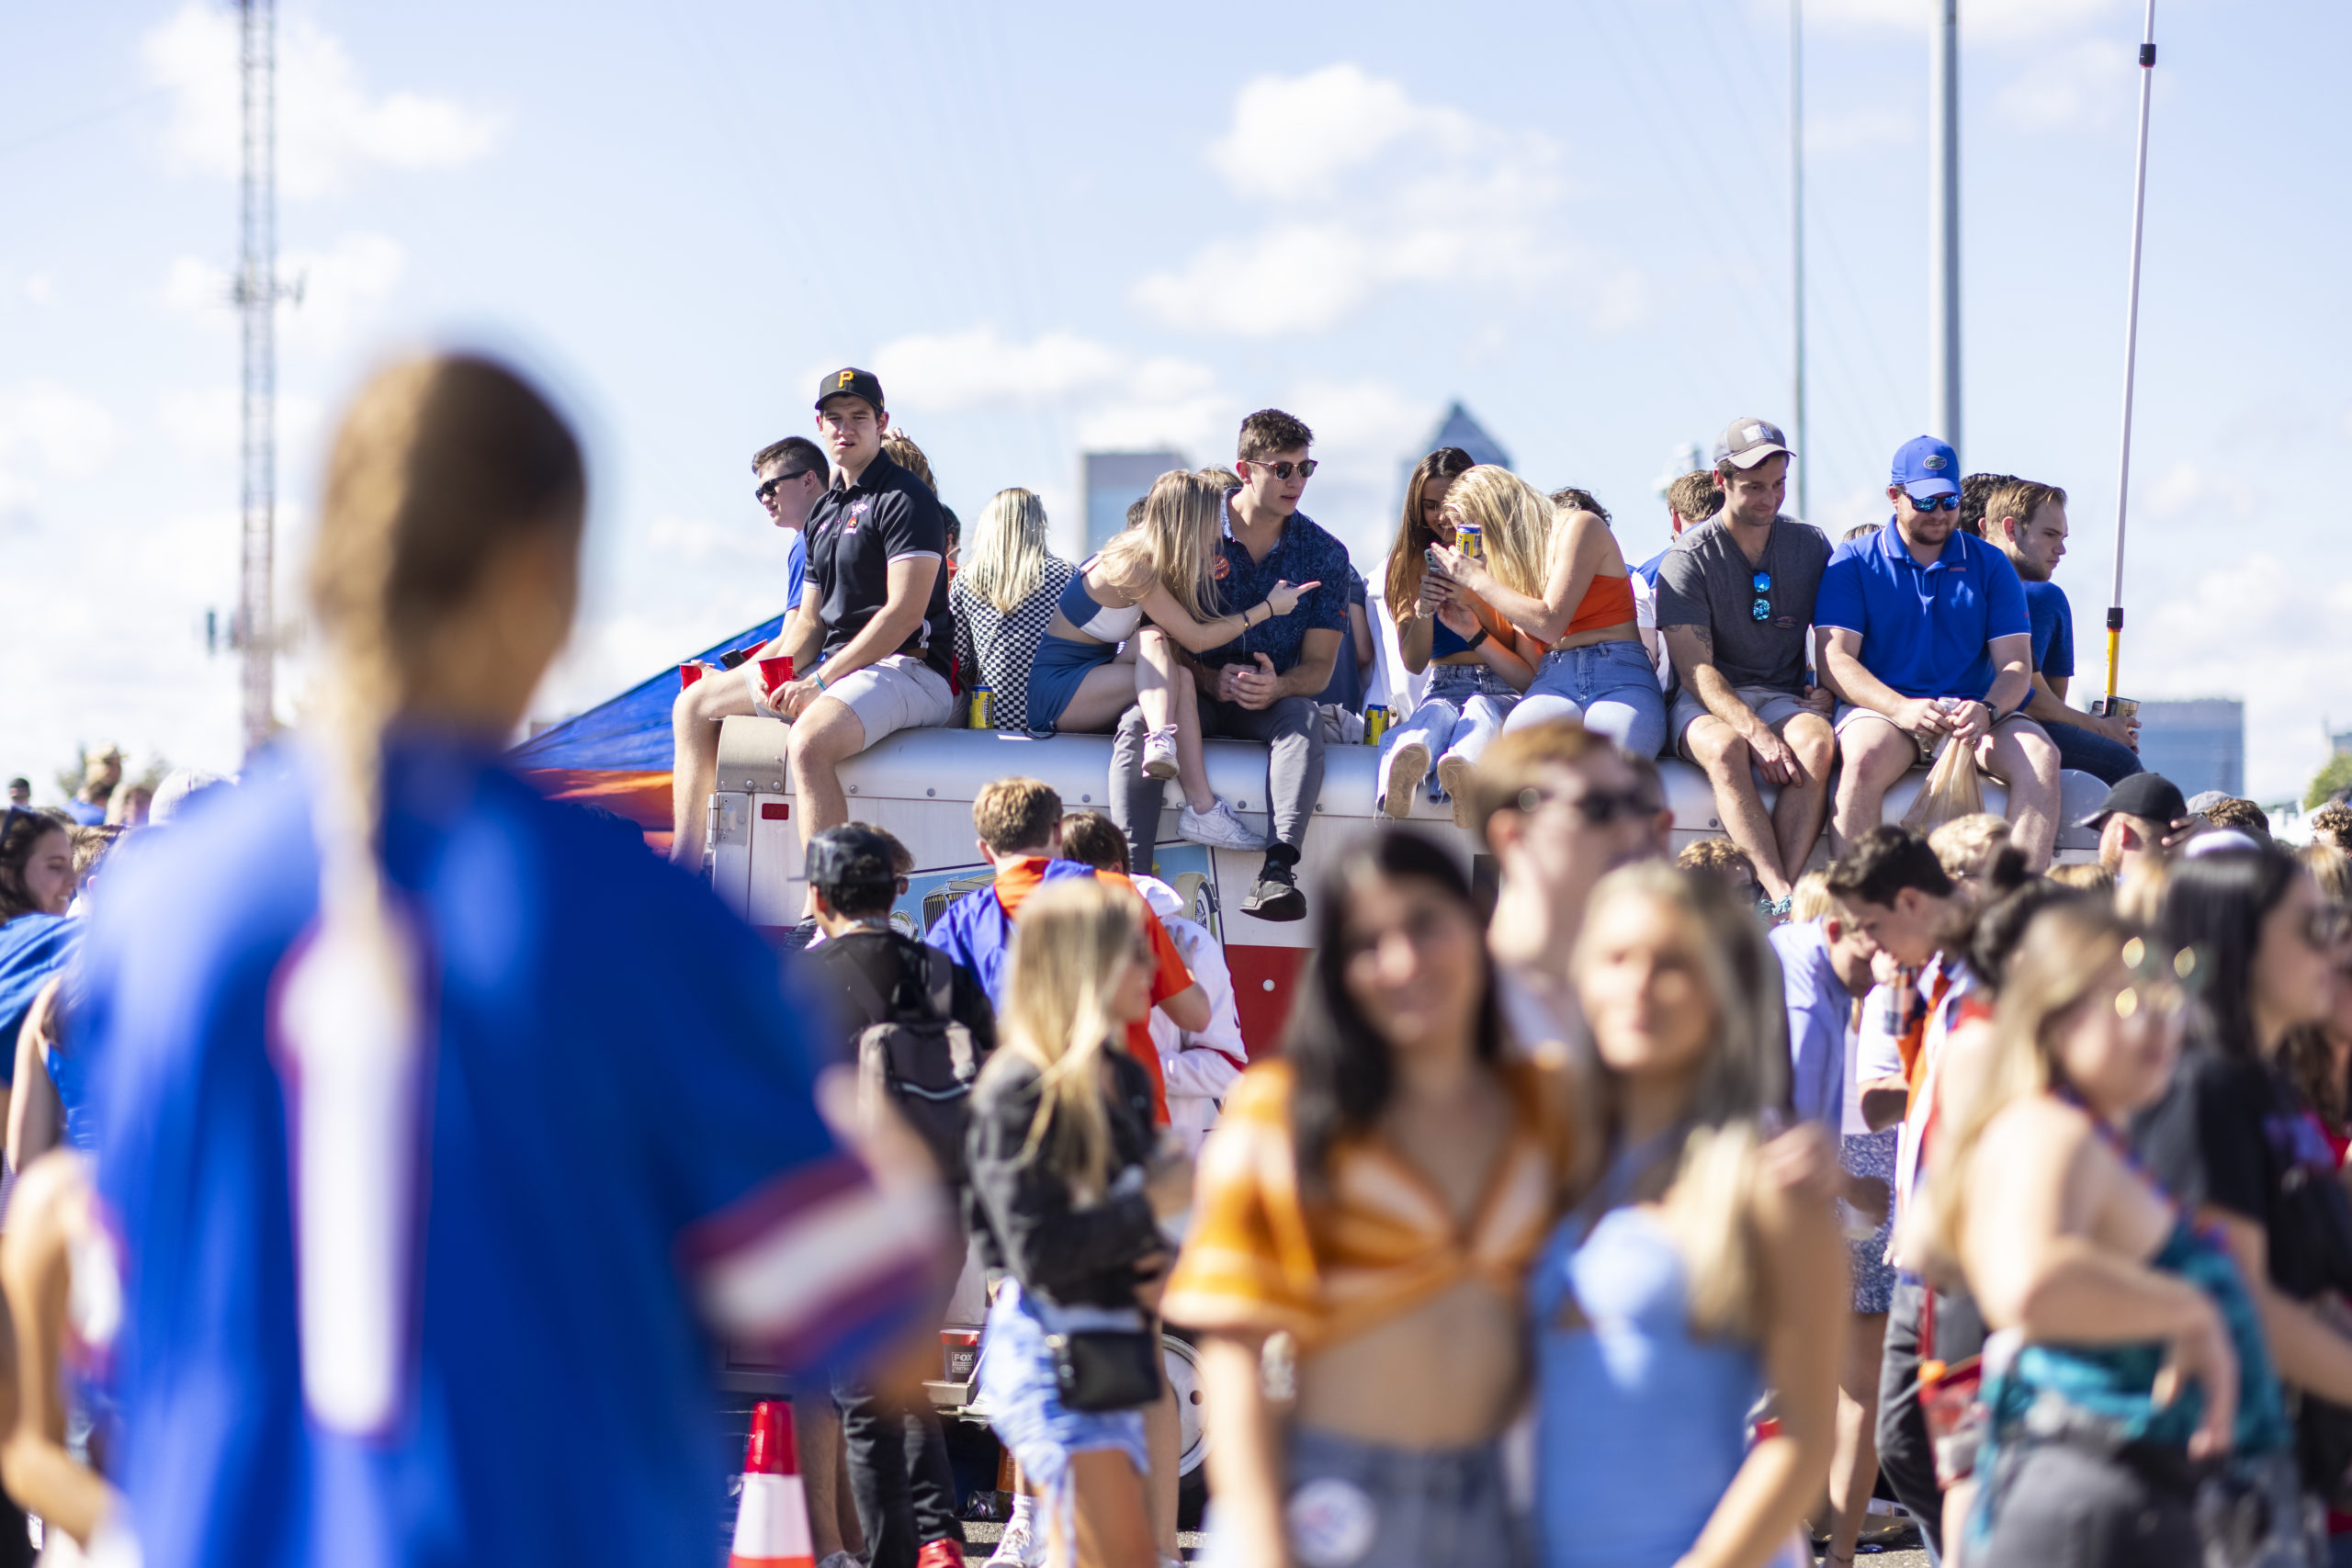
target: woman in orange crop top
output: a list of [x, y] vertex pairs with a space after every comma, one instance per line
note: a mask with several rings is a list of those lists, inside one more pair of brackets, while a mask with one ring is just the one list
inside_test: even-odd
[[1441, 547], [1436, 552], [1445, 572], [1548, 651], [1526, 693], [1504, 727], [1509, 730], [1563, 717], [1577, 718], [1638, 755], [1656, 756], [1666, 740], [1667, 716], [1662, 692], [1639, 636], [1630, 575], [1605, 513], [1585, 492], [1564, 491], [1548, 499], [1507, 469], [1481, 464], [1463, 475], [1446, 493], [1445, 510], [1456, 524], [1476, 523], [1484, 538], [1484, 558], [1470, 558]]
[[[1468, 884], [1450, 855], [1408, 829], [1389, 829], [1363, 840], [1336, 864], [1317, 905], [1322, 923], [1305, 999], [1278, 1061], [1250, 1068], [1235, 1088], [1200, 1159], [1193, 1224], [1162, 1303], [1167, 1319], [1200, 1331], [1214, 1497], [1208, 1562], [1254, 1564], [1359, 1561], [1375, 1543], [1385, 1564], [1518, 1562], [1521, 1541], [1505, 1496], [1498, 1439], [1526, 1401], [1531, 1374], [1521, 1285], [1567, 1181], [1567, 1141], [1554, 1084], [1532, 1065], [1506, 1060], [1492, 980]], [[1261, 1373], [1267, 1341], [1279, 1332], [1295, 1342], [1295, 1400], [1286, 1414], [1268, 1400]]]

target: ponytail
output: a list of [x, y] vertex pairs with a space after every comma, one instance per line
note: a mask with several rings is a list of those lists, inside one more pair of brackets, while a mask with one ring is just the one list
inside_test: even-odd
[[482, 358], [454, 355], [408, 360], [377, 375], [346, 414], [332, 453], [308, 591], [329, 655], [320, 714], [323, 770], [313, 821], [320, 854], [320, 922], [290, 959], [277, 1024], [290, 1056], [301, 1358], [307, 1399], [321, 1424], [344, 1432], [380, 1432], [396, 1421], [403, 1404], [414, 1296], [410, 1262], [423, 1218], [423, 1186], [413, 1168], [427, 1143], [430, 1016], [424, 938], [390, 897], [381, 855], [385, 734], [412, 694], [423, 657], [449, 616], [470, 600], [491, 558], [522, 536], [551, 527], [577, 536], [585, 490], [578, 446], [541, 396], [512, 371]]

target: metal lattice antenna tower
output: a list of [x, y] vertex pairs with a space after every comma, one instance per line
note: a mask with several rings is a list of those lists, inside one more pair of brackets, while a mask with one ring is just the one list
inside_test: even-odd
[[278, 298], [275, 197], [275, 0], [240, 0], [243, 141], [240, 267], [232, 292], [242, 318], [240, 646], [242, 649], [243, 736], [248, 756], [266, 743], [274, 730], [274, 662], [277, 647], [273, 604], [275, 481], [275, 317]]

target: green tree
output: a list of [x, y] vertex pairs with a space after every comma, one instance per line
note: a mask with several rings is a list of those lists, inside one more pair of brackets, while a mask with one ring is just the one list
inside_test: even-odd
[[2334, 753], [2314, 777], [2304, 796], [2303, 807], [2306, 811], [2315, 809], [2323, 805], [2337, 791], [2352, 787], [2352, 752], [2340, 751]]

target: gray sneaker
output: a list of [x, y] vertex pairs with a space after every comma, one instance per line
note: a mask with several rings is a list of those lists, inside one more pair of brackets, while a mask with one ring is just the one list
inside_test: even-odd
[[1209, 812], [1199, 812], [1185, 805], [1180, 813], [1179, 833], [1184, 840], [1216, 848], [1254, 852], [1264, 851], [1267, 841], [1239, 820], [1226, 799], [1219, 797]]

